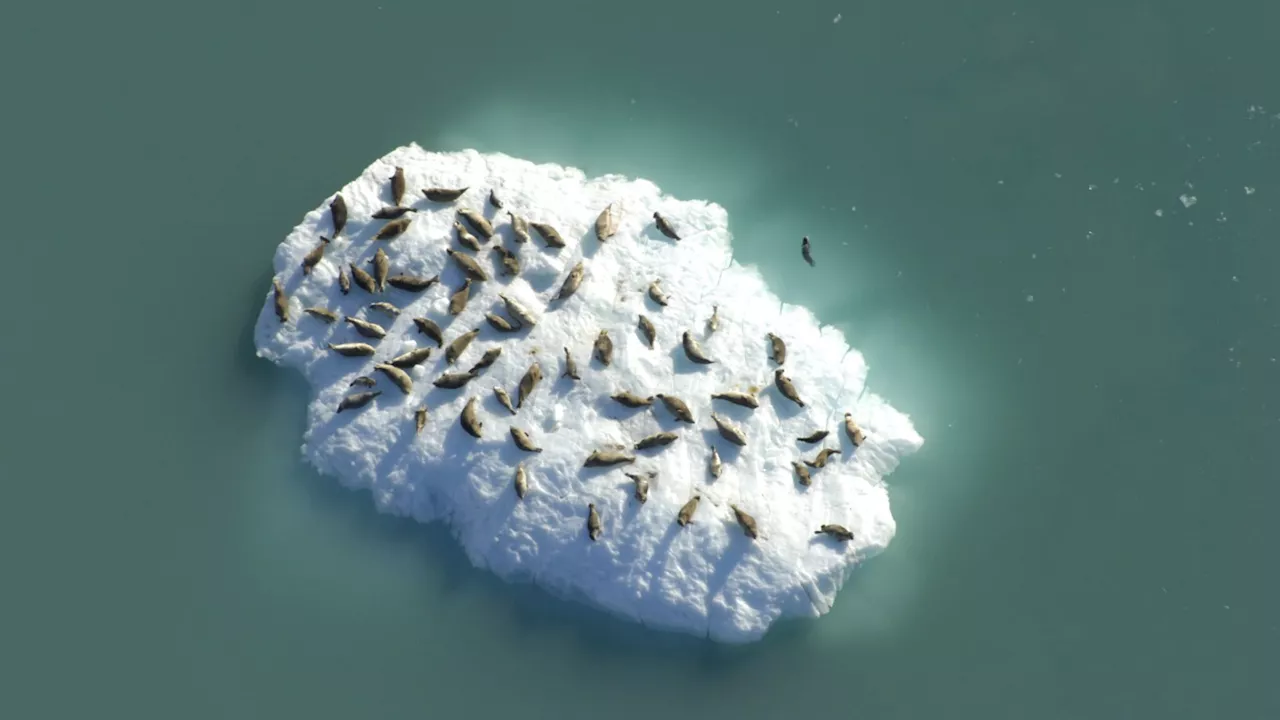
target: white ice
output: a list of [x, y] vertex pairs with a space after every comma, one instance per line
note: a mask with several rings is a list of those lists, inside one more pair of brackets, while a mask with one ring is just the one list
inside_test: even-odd
[[[868, 366], [835, 327], [821, 325], [806, 308], [781, 303], [754, 268], [734, 263], [725, 209], [710, 202], [672, 199], [651, 182], [613, 175], [588, 179], [580, 170], [473, 151], [432, 154], [412, 144], [389, 153], [340, 190], [350, 210], [347, 226], [310, 275], [301, 273], [302, 257], [333, 231], [326, 197], [277, 248], [273, 266], [288, 295], [289, 322], [278, 320], [269, 288], [255, 332], [258, 355], [303, 373], [313, 390], [303, 450], [308, 462], [352, 488], [368, 488], [382, 512], [448, 522], [472, 562], [510, 580], [531, 580], [559, 596], [581, 600], [648, 626], [703, 635], [724, 643], [758, 640], [779, 617], [824, 615], [855, 565], [886, 548], [896, 530], [883, 477], [924, 443], [907, 416], [864, 388]], [[413, 348], [436, 344], [415, 330], [413, 316], [431, 317], [444, 329], [445, 343], [478, 326], [482, 332], [450, 371], [466, 370], [495, 343], [504, 349], [493, 366], [461, 390], [438, 389], [431, 382], [446, 369], [443, 350], [412, 370], [413, 392], [406, 396], [372, 366]], [[517, 250], [523, 267], [517, 278], [500, 276], [496, 253], [477, 256], [494, 279], [474, 285], [467, 309], [456, 319], [447, 314], [448, 296], [463, 280], [444, 248], [462, 249], [451, 231], [458, 207], [481, 210], [499, 231], [492, 241]], [[379, 246], [390, 255], [392, 274], [439, 275], [442, 282], [419, 294], [392, 288], [374, 297], [353, 284], [349, 296], [338, 292], [338, 269], [353, 261], [365, 268]], [[389, 242], [372, 239], [384, 222], [369, 216], [390, 202], [389, 179], [398, 165], [407, 173], [406, 203], [419, 208], [407, 233]], [[633, 442], [659, 430], [676, 430], [681, 438], [665, 448], [637, 452], [636, 464], [598, 470], [582, 467], [592, 449]], [[678, 424], [659, 402], [647, 410], [628, 410], [607, 397], [621, 390], [678, 395], [693, 409], [697, 425]], [[497, 293], [506, 292], [539, 315], [537, 326], [511, 335], [497, 332], [483, 321], [485, 312], [507, 315]], [[569, 246], [549, 250], [535, 232], [525, 246], [513, 243], [507, 210], [555, 226]], [[808, 405], [802, 409], [776, 391], [766, 335], [773, 331], [787, 342], [785, 370]], [[500, 385], [515, 399], [520, 378], [536, 360], [545, 378], [515, 418], [498, 404], [491, 390]], [[302, 311], [312, 305], [381, 323], [389, 332], [381, 341], [369, 341], [343, 320], [330, 325]], [[334, 413], [352, 379], [373, 376], [383, 394], [362, 409]], [[791, 461], [815, 456], [823, 446], [841, 449], [805, 488], [794, 477]], [[585, 280], [569, 301], [547, 305], [571, 267], [585, 258]], [[713, 410], [744, 428], [749, 444], [740, 449], [720, 438], [710, 417]], [[600, 244], [592, 228], [599, 212], [612, 202], [620, 216], [617, 235]], [[761, 389], [756, 411], [709, 398], [712, 391]], [[471, 396], [478, 398], [484, 438], [468, 436], [459, 423], [460, 411]], [[696, 366], [685, 357], [679, 338], [689, 328], [716, 363]], [[590, 354], [600, 329], [608, 329], [615, 345], [613, 364], [605, 369]], [[430, 186], [471, 188], [453, 205], [427, 202], [420, 191]], [[374, 358], [339, 357], [326, 344], [365, 341], [378, 347]], [[657, 472], [646, 504], [638, 503], [625, 472]], [[760, 537], [752, 542], [736, 524], [730, 502], [756, 517]], [[545, 452], [531, 455], [516, 448], [507, 430], [513, 425], [523, 428]], [[843, 432], [843, 414], [850, 411], [867, 436], [857, 451]], [[826, 522], [845, 525], [856, 538], [843, 544], [814, 532]], [[603, 520], [603, 536], [593, 543], [586, 530], [587, 503], [594, 503]], [[646, 348], [636, 327], [641, 312], [658, 327], [655, 349]], [[695, 492], [703, 496], [689, 527], [676, 524], [677, 511]], [[529, 475], [530, 493], [521, 501], [513, 489], [514, 468], [523, 460]], [[673, 221], [683, 240], [667, 240], [653, 225], [655, 209]], [[582, 381], [561, 377], [566, 345], [575, 357]], [[660, 309], [644, 291], [658, 278], [671, 303]], [[707, 472], [710, 446], [718, 447], [725, 469], [719, 480]], [[394, 322], [367, 305], [386, 299], [404, 311]], [[807, 446], [796, 439], [820, 428], [831, 431], [824, 443]], [[427, 427], [415, 435], [415, 409], [429, 407]], [[705, 325], [717, 303], [721, 328], [708, 336]], [[506, 206], [498, 212], [485, 202], [492, 187]]]

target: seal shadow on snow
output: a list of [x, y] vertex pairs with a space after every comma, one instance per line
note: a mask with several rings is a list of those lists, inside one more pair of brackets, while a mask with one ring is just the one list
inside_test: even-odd
[[[730, 575], [740, 564], [744, 557], [749, 553], [756, 550], [754, 543], [759, 541], [753, 541], [738, 530], [736, 526], [729, 530], [729, 545], [719, 557], [714, 561], [712, 573], [707, 582], [707, 588], [706, 599], [709, 605], [712, 599], [721, 594]], [[708, 521], [703, 522], [715, 522], [726, 523], [725, 519], [717, 514]], [[726, 506], [724, 510], [731, 512]]]
[[[602, 416], [610, 420], [621, 421], [626, 421], [648, 411], [649, 407], [630, 408], [614, 400], [607, 393], [596, 397], [595, 405]], [[655, 399], [655, 403], [660, 402]]]
[[378, 478], [387, 478], [391, 472], [404, 462], [406, 452], [416, 435], [412, 414], [396, 424], [395, 432], [397, 436], [393, 443], [382, 455], [378, 460], [376, 471]]
[[701, 432], [705, 443], [708, 447], [708, 455], [712, 446], [717, 449], [723, 463], [730, 465], [735, 464], [741, 455], [743, 448], [724, 439], [716, 427], [702, 428]]
[[783, 396], [771, 379], [769, 384], [762, 394], [766, 394], [769, 398], [773, 410], [778, 417], [783, 420], [789, 420], [798, 416], [804, 412], [808, 408], [803, 408], [799, 406], [791, 400]]
[[706, 374], [711, 372], [712, 365], [697, 363], [690, 360], [685, 353], [681, 340], [677, 338], [674, 345], [669, 352], [669, 355], [672, 359], [674, 372], [681, 375], [698, 374]]

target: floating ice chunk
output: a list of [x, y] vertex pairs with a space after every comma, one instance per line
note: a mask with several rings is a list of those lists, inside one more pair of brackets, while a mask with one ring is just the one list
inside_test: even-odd
[[1197, 203], [1198, 199], [1194, 196], [1186, 194], [1179, 195], [1179, 199], [1185, 208], [1189, 208]]
[[[907, 417], [864, 387], [868, 367], [837, 328], [822, 326], [806, 308], [781, 303], [754, 268], [733, 263], [725, 210], [716, 204], [667, 197], [651, 182], [612, 175], [589, 179], [579, 170], [472, 151], [433, 154], [413, 145], [394, 150], [341, 190], [351, 219], [308, 276], [301, 273], [301, 260], [332, 228], [327, 197], [279, 244], [273, 264], [287, 296], [289, 320], [281, 323], [269, 289], [254, 333], [259, 355], [302, 373], [313, 389], [303, 450], [308, 462], [350, 487], [370, 489], [378, 510], [423, 521], [446, 520], [472, 562], [510, 580], [523, 579], [648, 625], [738, 642], [759, 639], [778, 618], [825, 614], [854, 565], [887, 547], [896, 530], [883, 478], [924, 442]], [[483, 213], [497, 232], [485, 246], [506, 245], [520, 260], [518, 276], [503, 276], [499, 253], [473, 254], [492, 279], [473, 283], [465, 310], [449, 315], [449, 298], [465, 280], [446, 248], [462, 251], [452, 227], [460, 207]], [[408, 371], [413, 385], [406, 394], [377, 365], [434, 341], [418, 330], [417, 317], [441, 327], [445, 346], [477, 327], [480, 333], [450, 367], [441, 349]], [[390, 257], [390, 273], [440, 279], [425, 291], [339, 292], [338, 272], [367, 267], [379, 247]], [[405, 169], [411, 225], [393, 241], [372, 239], [383, 223], [370, 214], [391, 203], [388, 184], [396, 166]], [[636, 452], [636, 463], [612, 468], [583, 468], [588, 454], [614, 444], [627, 447], [662, 430], [679, 434], [675, 443]], [[620, 392], [675, 395], [688, 404], [696, 424], [677, 423], [662, 403], [629, 410], [608, 397]], [[806, 405], [788, 401], [775, 388], [767, 334], [773, 332], [787, 341], [786, 371]], [[534, 231], [530, 243], [515, 244], [508, 213], [555, 227], [568, 246], [550, 249]], [[316, 306], [384, 325], [386, 337], [370, 340], [345, 321], [327, 323], [303, 311]], [[441, 374], [463, 372], [494, 347], [502, 353], [464, 387], [449, 390], [432, 385]], [[486, 313], [512, 317], [500, 293], [530, 312], [537, 324], [503, 333], [485, 321]], [[513, 416], [493, 393], [501, 387], [515, 403], [521, 378], [537, 362], [544, 378]], [[798, 483], [791, 462], [815, 457], [823, 446], [841, 450], [803, 486]], [[596, 218], [612, 202], [617, 220], [617, 233], [601, 244], [593, 231]], [[712, 411], [745, 431], [748, 443], [742, 449], [718, 435]], [[578, 262], [586, 269], [580, 288], [565, 301], [549, 301]], [[729, 389], [759, 394], [755, 410], [709, 397]], [[421, 191], [428, 187], [469, 189], [454, 203], [427, 202]], [[591, 355], [599, 331], [607, 329], [615, 350], [606, 368]], [[680, 339], [688, 329], [714, 364], [689, 362]], [[731, 503], [755, 517], [760, 536], [754, 542], [737, 526]], [[375, 356], [345, 356], [328, 350], [329, 343], [373, 344]], [[857, 449], [842, 430], [843, 413], [850, 412], [867, 436]], [[645, 504], [638, 503], [628, 473], [653, 473]], [[334, 412], [345, 395], [382, 392], [362, 408]], [[843, 543], [814, 532], [827, 523], [843, 524], [855, 537]], [[696, 493], [702, 498], [688, 527], [676, 524], [677, 511]], [[473, 398], [480, 439], [464, 431], [459, 416]], [[669, 240], [654, 227], [655, 210], [672, 222], [683, 239]], [[587, 537], [588, 504], [594, 504], [603, 526], [598, 542]], [[369, 305], [383, 299], [402, 309], [396, 317], [369, 315]], [[521, 429], [542, 452], [518, 450], [509, 431]], [[660, 308], [645, 291], [658, 278], [670, 304]], [[725, 468], [719, 479], [708, 473], [711, 446], [717, 447]], [[657, 330], [650, 350], [637, 324], [643, 313]], [[575, 360], [581, 380], [563, 377], [565, 347]], [[831, 432], [824, 442], [809, 446], [796, 440], [820, 428]], [[523, 462], [528, 494], [518, 499], [513, 478]], [[503, 210], [486, 204], [488, 190], [501, 186]], [[708, 336], [705, 322], [718, 305], [719, 329]], [[360, 375], [376, 378], [375, 388], [350, 386]], [[418, 410], [426, 407], [425, 425], [417, 432]]]

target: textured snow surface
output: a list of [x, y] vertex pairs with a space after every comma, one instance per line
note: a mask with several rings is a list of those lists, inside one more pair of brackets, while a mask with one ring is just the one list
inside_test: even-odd
[[[835, 327], [823, 326], [803, 307], [780, 304], [755, 269], [732, 262], [726, 211], [716, 204], [667, 197], [651, 182], [612, 175], [589, 179], [579, 170], [472, 151], [432, 154], [413, 144], [389, 153], [340, 190], [350, 212], [346, 227], [308, 276], [301, 261], [333, 229], [327, 197], [278, 245], [273, 266], [288, 298], [289, 321], [281, 323], [269, 288], [254, 334], [259, 355], [304, 374], [314, 391], [303, 449], [308, 461], [351, 488], [369, 488], [380, 512], [448, 522], [473, 563], [510, 580], [525, 580], [651, 626], [736, 642], [758, 640], [779, 617], [822, 615], [856, 563], [884, 549], [896, 531], [883, 478], [924, 442], [907, 417], [864, 388], [867, 366]], [[441, 281], [420, 294], [391, 288], [372, 296], [353, 283], [347, 296], [338, 289], [339, 268], [355, 263], [373, 274], [371, 259], [380, 246], [390, 257], [391, 275], [439, 276]], [[402, 203], [418, 208], [406, 233], [391, 241], [373, 239], [385, 222], [370, 215], [391, 202], [390, 177], [403, 166], [407, 188]], [[593, 449], [632, 445], [641, 438], [667, 429], [680, 435], [671, 445], [637, 452], [634, 465], [583, 468]], [[458, 208], [475, 208], [491, 220], [497, 233], [478, 254], [463, 250], [452, 229]], [[446, 247], [474, 255], [493, 279], [473, 284], [469, 304], [457, 318], [448, 313], [449, 297], [464, 279]], [[413, 389], [407, 396], [373, 365], [423, 345], [434, 348], [429, 360], [409, 370]], [[628, 409], [608, 397], [625, 389], [643, 397], [663, 392], [684, 399], [696, 418], [694, 425], [677, 422], [659, 400], [650, 408]], [[412, 318], [429, 317], [443, 329], [446, 344], [477, 326], [481, 333], [452, 367]], [[775, 389], [767, 336], [772, 331], [787, 342], [785, 369], [807, 406], [801, 409]], [[484, 322], [486, 312], [508, 317], [499, 292], [527, 306], [538, 318], [536, 326], [502, 334]], [[516, 244], [507, 211], [556, 227], [568, 247], [549, 249], [533, 229], [529, 244]], [[515, 417], [499, 404], [492, 389], [500, 385], [515, 401], [519, 380], [536, 361], [544, 378]], [[501, 345], [501, 356], [461, 390], [440, 389], [431, 384], [441, 373], [466, 371], [488, 350]], [[335, 413], [344, 396], [370, 388], [348, 386], [358, 376], [374, 377], [382, 394], [363, 408]], [[814, 457], [822, 447], [840, 449], [805, 488], [797, 480], [791, 461]], [[578, 260], [586, 261], [582, 287], [566, 301], [549, 301]], [[710, 398], [712, 392], [758, 388], [759, 407], [753, 410]], [[593, 228], [598, 214], [612, 203], [618, 218], [617, 234], [601, 244]], [[743, 428], [749, 441], [742, 449], [718, 435], [712, 411]], [[344, 357], [327, 349], [327, 343], [367, 342], [377, 348], [376, 357]], [[468, 399], [476, 397], [483, 438], [475, 439], [462, 428], [460, 414]], [[523, 265], [518, 277], [504, 277], [492, 244], [514, 249]], [[701, 366], [686, 358], [680, 339], [689, 329], [715, 363]], [[456, 203], [430, 203], [421, 192], [427, 187], [470, 188]], [[613, 340], [613, 365], [604, 368], [590, 353], [602, 328]], [[379, 323], [388, 331], [381, 341], [360, 336], [344, 314]], [[656, 472], [646, 503], [637, 502], [628, 473]], [[756, 518], [760, 537], [752, 541], [736, 523], [731, 502]], [[843, 430], [843, 413], [851, 412], [867, 438], [856, 450]], [[827, 522], [845, 525], [856, 537], [844, 544], [814, 531]], [[522, 452], [509, 435], [511, 425], [523, 429], [544, 452]], [[597, 542], [587, 537], [588, 503], [598, 509], [604, 531]], [[642, 313], [658, 328], [654, 349], [647, 348], [636, 322]], [[676, 524], [678, 511], [696, 493], [702, 498], [688, 527]], [[671, 221], [683, 240], [668, 240], [654, 225], [655, 209]], [[522, 501], [513, 489], [515, 467], [523, 461], [530, 491]], [[562, 377], [565, 346], [574, 355], [581, 381]], [[670, 301], [664, 308], [648, 297], [647, 287], [658, 278]], [[710, 447], [717, 447], [725, 468], [717, 480], [708, 470]], [[302, 311], [318, 305], [340, 315], [332, 325]], [[368, 305], [387, 300], [403, 311], [393, 320]], [[817, 445], [796, 441], [819, 428], [831, 434]], [[425, 406], [429, 415], [421, 433], [415, 433], [415, 411]], [[718, 303], [720, 328], [709, 335], [705, 323]], [[485, 201], [492, 188], [505, 206], [497, 211]]]

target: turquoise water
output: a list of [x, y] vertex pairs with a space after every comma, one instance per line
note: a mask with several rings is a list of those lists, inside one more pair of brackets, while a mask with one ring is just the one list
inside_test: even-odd
[[[9, 336], [2, 349], [5, 568], [1, 711], [7, 717], [74, 717], [120, 711], [140, 717], [498, 717], [786, 716], [836, 712], [871, 718], [1267, 718], [1279, 715], [1280, 583], [1275, 572], [1280, 356], [1276, 300], [1280, 48], [1270, 39], [1280, 8], [1265, 4], [933, 2], [737, 5], [652, 2], [643, 5], [344, 3], [62, 5], [13, 9], [1, 44], [9, 90], [3, 146]], [[649, 178], [677, 197], [713, 199], [728, 208], [739, 262], [757, 264], [776, 293], [842, 328], [871, 365], [870, 386], [913, 417], [927, 444], [890, 478], [898, 535], [889, 550], [856, 573], [826, 618], [780, 625], [761, 644], [735, 649], [643, 630], [473, 570], [444, 529], [375, 515], [370, 502], [300, 464], [305, 394], [301, 380], [254, 357], [250, 328], [267, 290], [273, 248], [304, 214], [387, 150], [410, 141], [438, 149], [471, 148]], [[813, 237], [818, 268], [801, 263], [796, 240]]]

